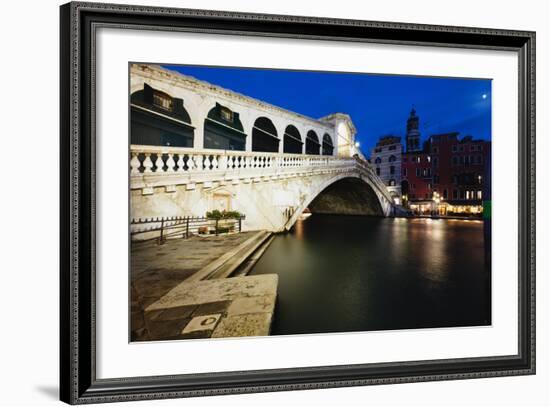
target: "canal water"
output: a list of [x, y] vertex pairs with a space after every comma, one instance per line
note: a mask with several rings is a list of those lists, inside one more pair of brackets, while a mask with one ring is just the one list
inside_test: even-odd
[[254, 267], [250, 274], [254, 275], [274, 273], [279, 276], [278, 297], [272, 330], [273, 335], [445, 327], [491, 325], [490, 261], [485, 259], [483, 221], [475, 220], [377, 218], [371, 217], [313, 215], [307, 219], [299, 221], [289, 233], [277, 235], [267, 250]]

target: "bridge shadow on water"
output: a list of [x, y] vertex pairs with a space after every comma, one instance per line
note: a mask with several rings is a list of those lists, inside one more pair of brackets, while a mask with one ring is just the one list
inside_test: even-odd
[[327, 215], [314, 214], [310, 218], [298, 221], [290, 233], [278, 235], [249, 274], [279, 274], [278, 298], [272, 330], [273, 335], [468, 326], [491, 325], [491, 274], [490, 261], [485, 252], [483, 221], [382, 218], [378, 217]]

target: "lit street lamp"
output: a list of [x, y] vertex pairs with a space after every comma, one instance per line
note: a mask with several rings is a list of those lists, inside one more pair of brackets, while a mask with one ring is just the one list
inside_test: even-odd
[[433, 211], [432, 216], [437, 215], [438, 215], [439, 203], [442, 201], [438, 192], [434, 192], [433, 194], [433, 198], [432, 199], [434, 203], [434, 207]]

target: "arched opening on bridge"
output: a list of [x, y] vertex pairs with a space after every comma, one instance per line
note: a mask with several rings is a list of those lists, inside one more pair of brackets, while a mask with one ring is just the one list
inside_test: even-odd
[[367, 182], [361, 179], [352, 177], [339, 180], [330, 185], [315, 197], [308, 207], [311, 213], [328, 214], [354, 215], [371, 216], [383, 216], [383, 211], [378, 196]]
[[232, 150], [245, 151], [246, 137], [238, 112], [235, 112], [226, 107], [216, 103], [215, 107], [210, 110], [205, 120], [204, 127], [204, 147], [214, 149]]
[[328, 133], [323, 134], [322, 149], [322, 155], [333, 155], [334, 146], [333, 145], [332, 139]]
[[131, 144], [138, 145], [172, 146], [177, 147], [194, 147], [194, 127], [192, 126], [190, 116], [184, 107], [184, 103], [183, 99], [175, 98], [168, 94], [159, 90], [153, 88], [147, 84], [144, 84], [144, 88], [133, 93], [130, 98], [131, 110], [130, 114], [131, 128]]
[[300, 133], [296, 127], [292, 125], [288, 125], [285, 130], [284, 138], [283, 140], [284, 144], [283, 147], [284, 153], [301, 154], [302, 152], [303, 144]]
[[265, 117], [259, 117], [254, 123], [252, 131], [252, 151], [267, 152], [278, 152], [280, 139], [278, 138], [276, 129], [272, 121]]
[[306, 141], [306, 154], [311, 155], [319, 155], [320, 153], [320, 148], [321, 146], [319, 142], [319, 138], [315, 131], [311, 130], [307, 132]]

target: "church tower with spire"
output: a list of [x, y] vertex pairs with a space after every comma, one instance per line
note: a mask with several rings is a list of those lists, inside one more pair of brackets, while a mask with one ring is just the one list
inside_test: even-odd
[[410, 113], [410, 115], [407, 121], [406, 142], [406, 146], [407, 152], [413, 152], [421, 150], [420, 145], [419, 118], [416, 114], [415, 108], [413, 107]]

